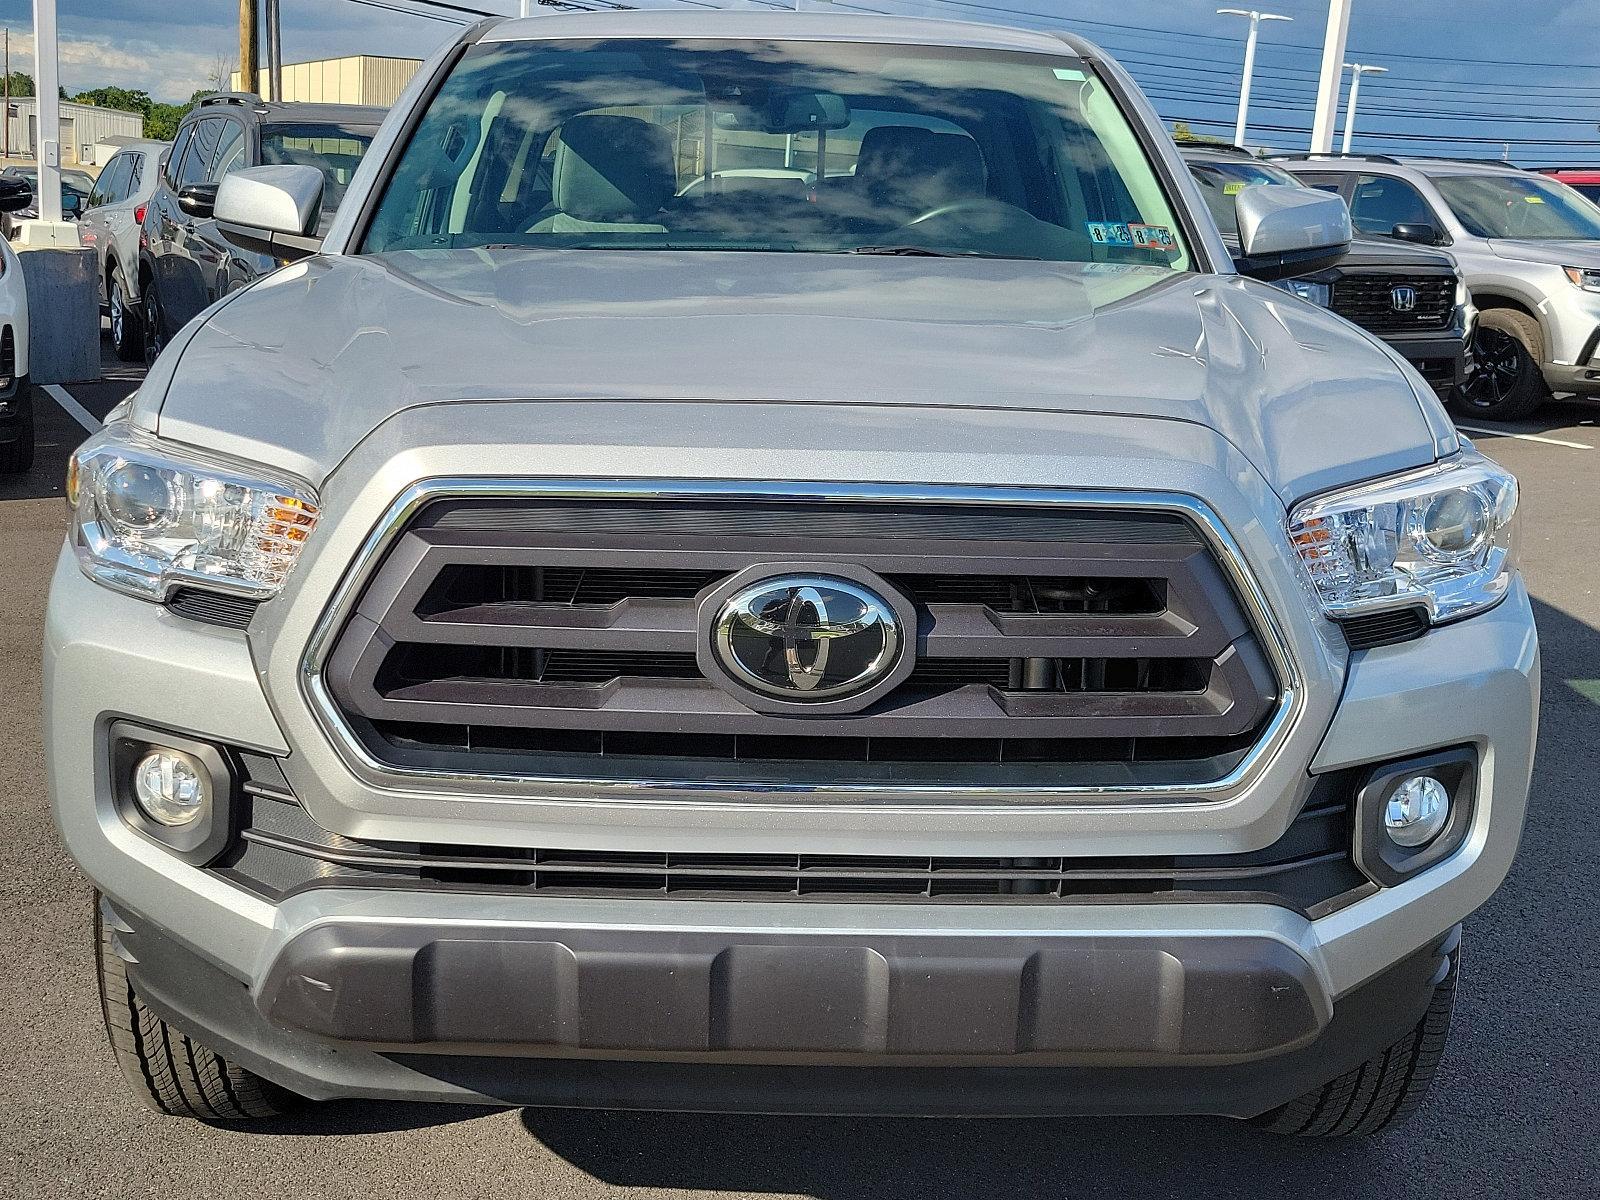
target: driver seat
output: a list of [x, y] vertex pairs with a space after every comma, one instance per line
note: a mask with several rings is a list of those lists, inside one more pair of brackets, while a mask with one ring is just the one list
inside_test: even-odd
[[911, 126], [880, 126], [869, 129], [863, 138], [852, 188], [864, 214], [880, 224], [899, 225], [945, 204], [987, 196], [987, 173], [980, 148], [970, 136]]
[[571, 118], [562, 126], [552, 165], [552, 210], [530, 228], [529, 233], [641, 232], [665, 233], [665, 227], [648, 219], [657, 216], [677, 189], [671, 135], [667, 129], [640, 118], [600, 114], [587, 114]]

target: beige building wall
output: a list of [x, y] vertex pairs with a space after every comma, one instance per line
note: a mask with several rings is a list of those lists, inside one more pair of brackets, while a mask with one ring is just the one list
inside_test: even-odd
[[[420, 66], [420, 60], [362, 55], [283, 65], [283, 99], [292, 102], [332, 103], [391, 106]], [[264, 99], [273, 100], [267, 71], [260, 71], [258, 92]], [[232, 78], [232, 87], [238, 91], [241, 86], [241, 76], [236, 70]]]

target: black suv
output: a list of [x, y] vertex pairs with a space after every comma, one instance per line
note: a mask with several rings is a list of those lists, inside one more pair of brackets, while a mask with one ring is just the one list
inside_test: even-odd
[[221, 93], [203, 98], [180, 126], [145, 215], [141, 233], [140, 270], [141, 321], [147, 359], [152, 360], [170, 336], [212, 303], [279, 265], [269, 256], [242, 251], [219, 234], [211, 213], [221, 178], [239, 167], [284, 163], [316, 166], [326, 177], [322, 212], [326, 223], [336, 208], [387, 110], [367, 106], [265, 102], [253, 94]]
[[[1471, 309], [1457, 264], [1449, 253], [1420, 245], [1357, 236], [1339, 265], [1276, 285], [1334, 312], [1383, 339], [1407, 359], [1442, 398], [1448, 399], [1466, 379], [1471, 365], [1469, 350]], [[1180, 151], [1201, 187], [1202, 194], [1230, 247], [1236, 248], [1239, 240], [1235, 199], [1244, 188], [1261, 185], [1309, 186], [1288, 171], [1261, 160], [1241, 148], [1221, 146], [1180, 146]]]

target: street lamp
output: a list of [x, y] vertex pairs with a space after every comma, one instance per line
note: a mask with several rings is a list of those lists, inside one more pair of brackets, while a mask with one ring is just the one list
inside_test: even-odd
[[1346, 111], [1341, 153], [1346, 155], [1350, 153], [1360, 82], [1364, 74], [1372, 74], [1387, 73], [1388, 69], [1380, 66], [1365, 65], [1360, 63], [1345, 63], [1344, 67], [1352, 72], [1351, 86]]
[[1293, 21], [1292, 17], [1276, 14], [1233, 8], [1222, 8], [1217, 10], [1218, 15], [1234, 15], [1248, 18], [1250, 23], [1247, 37], [1234, 144], [1242, 147], [1245, 143], [1247, 131], [1247, 118], [1259, 25], [1263, 21]]

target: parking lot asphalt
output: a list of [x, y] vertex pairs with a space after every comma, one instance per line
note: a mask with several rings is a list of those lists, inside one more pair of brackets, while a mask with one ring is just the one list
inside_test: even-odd
[[[0, 790], [0, 1140], [0, 1194], [31, 1198], [280, 1196], [353, 1197], [808, 1197], [824, 1200], [1056, 1197], [1564, 1198], [1600, 1196], [1600, 918], [1600, 504], [1600, 403], [1555, 402], [1531, 421], [1476, 440], [1521, 478], [1523, 556], [1540, 623], [1544, 661], [1543, 728], [1521, 858], [1508, 884], [1468, 925], [1455, 1035], [1431, 1100], [1410, 1126], [1365, 1144], [1280, 1141], [1239, 1123], [1208, 1119], [937, 1121], [659, 1115], [354, 1103], [318, 1106], [284, 1122], [218, 1129], [148, 1113], [129, 1096], [102, 1037], [89, 948], [90, 891], [55, 839], [45, 795], [38, 713], [42, 614], [48, 581], [66, 524], [60, 484], [66, 456], [86, 431], [61, 405], [41, 398], [36, 470], [0, 484]], [[136, 385], [139, 373], [107, 358], [112, 380], [67, 389], [89, 417], [99, 418]]]

